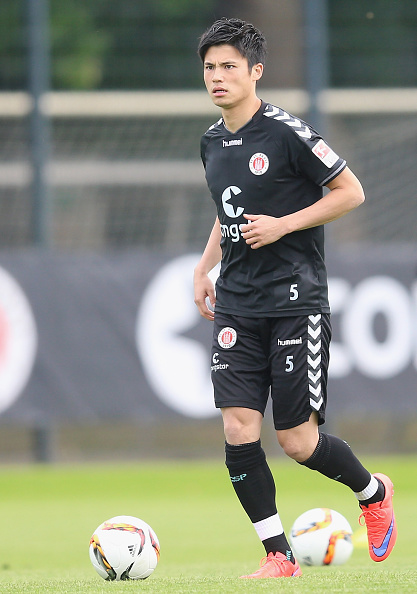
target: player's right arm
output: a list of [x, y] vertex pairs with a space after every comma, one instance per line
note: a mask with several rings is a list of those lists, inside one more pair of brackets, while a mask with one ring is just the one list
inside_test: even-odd
[[[221, 233], [219, 220], [217, 216], [201, 259], [194, 271], [194, 300], [201, 315], [210, 321], [214, 321], [215, 291], [213, 282], [209, 278], [208, 273], [220, 262], [222, 255], [220, 244], [221, 238]], [[208, 297], [213, 310], [208, 307], [205, 299]]]

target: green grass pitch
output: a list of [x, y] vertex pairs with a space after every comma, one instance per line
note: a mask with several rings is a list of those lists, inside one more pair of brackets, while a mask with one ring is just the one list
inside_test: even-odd
[[[3, 467], [0, 472], [1, 529], [0, 548], [0, 593], [54, 593], [87, 594], [144, 592], [161, 593], [244, 593], [277, 591], [277, 580], [239, 580], [238, 575], [255, 571], [263, 554], [263, 548], [238, 502], [228, 479], [223, 460], [211, 461], [141, 463], [125, 465], [67, 465]], [[374, 563], [369, 559], [363, 533], [358, 525], [358, 507], [355, 499], [348, 489], [288, 460], [277, 459], [270, 462], [276, 480], [279, 511], [287, 533], [297, 515], [313, 507], [324, 506], [333, 508], [345, 515], [354, 529], [356, 546], [349, 562], [341, 567], [303, 568], [303, 577], [279, 580], [279, 591], [296, 593], [349, 592], [403, 593], [416, 591], [417, 576], [415, 536], [417, 532], [416, 497], [417, 489], [416, 456], [400, 457], [368, 458], [364, 462], [372, 472], [384, 472], [392, 477], [395, 488], [394, 500], [399, 529], [397, 545], [389, 559], [382, 563]], [[161, 542], [161, 560], [154, 574], [148, 580], [106, 583], [95, 572], [87, 555], [90, 535], [102, 521], [121, 513], [141, 517], [154, 528]]]

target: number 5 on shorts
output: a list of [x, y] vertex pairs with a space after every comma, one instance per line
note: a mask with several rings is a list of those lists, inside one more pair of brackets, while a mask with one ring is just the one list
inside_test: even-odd
[[290, 291], [289, 289], [290, 295], [289, 299], [292, 301], [293, 301], [297, 300], [299, 296], [298, 287], [298, 283], [297, 283], [290, 285]]
[[290, 355], [286, 357], [286, 365], [285, 372], [289, 373], [293, 371], [294, 367], [293, 358], [295, 357], [292, 355]]

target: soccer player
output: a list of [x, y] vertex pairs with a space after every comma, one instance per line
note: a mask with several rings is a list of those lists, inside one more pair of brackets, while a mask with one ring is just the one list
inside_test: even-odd
[[[214, 323], [212, 350], [212, 377], [216, 407], [221, 409], [224, 424], [226, 465], [235, 491], [265, 548], [266, 554], [258, 570], [244, 578], [288, 577], [302, 575], [285, 535], [275, 502], [275, 484], [260, 442], [261, 426], [266, 405], [270, 394], [277, 438], [286, 455], [301, 464], [349, 487], [356, 495], [368, 533], [370, 557], [376, 561], [383, 561], [393, 549], [397, 533], [392, 504], [393, 484], [384, 474], [370, 475], [344, 440], [317, 430], [325, 419], [327, 375], [331, 332], [324, 253], [323, 225], [346, 214], [365, 200], [361, 184], [346, 164], [311, 126], [280, 108], [266, 103], [257, 96], [256, 85], [263, 72], [267, 45], [262, 33], [252, 25], [238, 19], [223, 18], [215, 22], [201, 37], [198, 50], [204, 66], [204, 81], [211, 100], [220, 108], [222, 118], [202, 136], [201, 155], [210, 192], [217, 208], [217, 217], [203, 254], [194, 274], [195, 302], [201, 315]], [[207, 274], [221, 260], [221, 268], [215, 289]], [[323, 185], [330, 191], [323, 197]]]

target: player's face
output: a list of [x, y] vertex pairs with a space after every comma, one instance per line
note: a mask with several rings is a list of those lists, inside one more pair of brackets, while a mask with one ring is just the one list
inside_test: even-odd
[[205, 55], [204, 64], [204, 78], [205, 84], [210, 96], [215, 104], [221, 108], [228, 109], [237, 106], [249, 98], [250, 99], [255, 95], [256, 87], [256, 82], [261, 77], [263, 69], [262, 64], [257, 64], [249, 71], [247, 59], [242, 56], [237, 49], [230, 45], [226, 45], [211, 46]]

